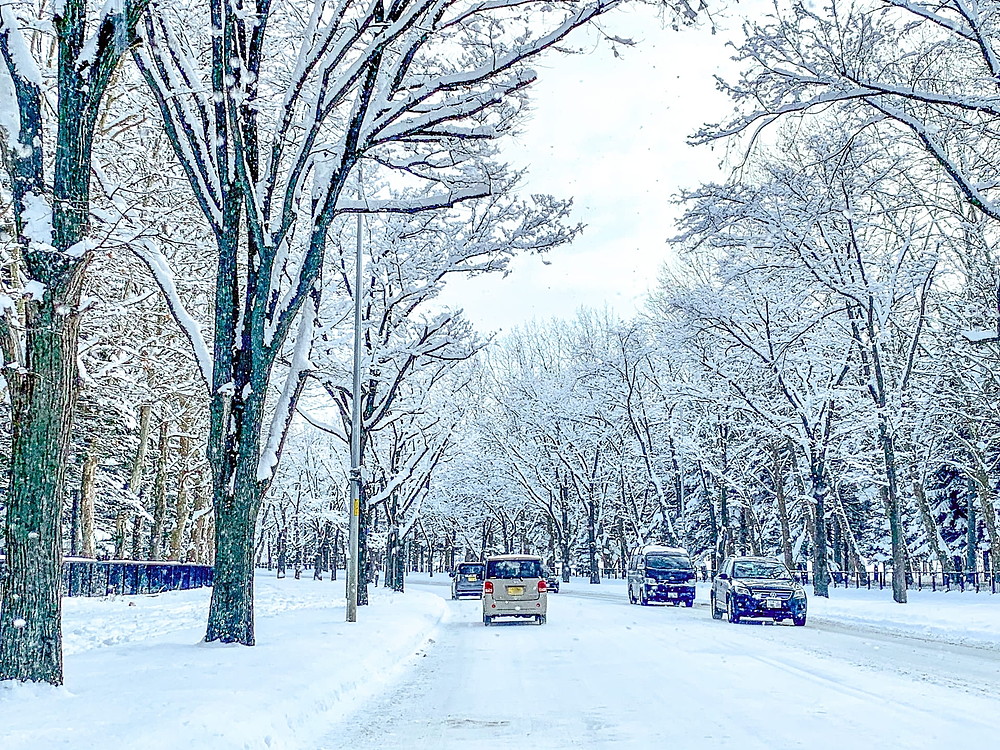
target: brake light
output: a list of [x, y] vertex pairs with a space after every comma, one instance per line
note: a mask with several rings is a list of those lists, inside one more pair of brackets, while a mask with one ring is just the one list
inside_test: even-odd
[[484, 581], [484, 593], [489, 594], [494, 594], [494, 587], [492, 581]]
[[547, 589], [547, 583], [545, 579], [539, 579], [537, 587], [539, 593], [544, 593]]

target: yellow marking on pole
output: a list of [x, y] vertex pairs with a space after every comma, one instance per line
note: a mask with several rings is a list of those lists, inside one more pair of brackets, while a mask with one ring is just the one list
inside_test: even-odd
[[353, 502], [353, 516], [360, 516], [360, 502], [359, 498], [355, 498]]

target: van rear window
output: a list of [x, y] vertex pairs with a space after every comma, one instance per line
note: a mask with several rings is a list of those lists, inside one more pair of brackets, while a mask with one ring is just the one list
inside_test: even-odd
[[459, 565], [456, 572], [460, 575], [474, 575], [478, 578], [482, 577], [483, 570], [484, 566], [480, 564], [475, 564], [471, 565]]
[[536, 560], [494, 560], [487, 563], [487, 578], [494, 579], [537, 578], [543, 577], [541, 563]]
[[661, 570], [686, 570], [692, 568], [690, 559], [682, 555], [674, 555], [663, 553], [650, 553], [646, 555], [646, 567]]

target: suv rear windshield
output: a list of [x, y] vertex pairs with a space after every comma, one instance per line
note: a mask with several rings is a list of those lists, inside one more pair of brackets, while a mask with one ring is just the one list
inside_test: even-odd
[[457, 568], [457, 574], [462, 575], [473, 575], [478, 578], [482, 576], [484, 566], [481, 564], [460, 564]]
[[692, 568], [690, 560], [687, 556], [664, 553], [648, 553], [646, 556], [646, 567], [661, 570], [687, 570]]
[[487, 562], [487, 578], [494, 579], [543, 578], [541, 563], [537, 560], [493, 560]]

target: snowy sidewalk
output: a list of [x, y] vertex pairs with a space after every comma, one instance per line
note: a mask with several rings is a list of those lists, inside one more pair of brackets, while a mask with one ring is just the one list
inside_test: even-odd
[[256, 647], [199, 643], [204, 632], [210, 589], [110, 599], [64, 599], [65, 687], [0, 683], [0, 747], [4, 750], [230, 750], [286, 750], [310, 747], [314, 739], [388, 683], [394, 682], [432, 637], [447, 609], [441, 598], [421, 591], [398, 595], [372, 588], [373, 604], [359, 609], [359, 623], [345, 623], [344, 582], [284, 579], [279, 581], [264, 572], [256, 579]]

